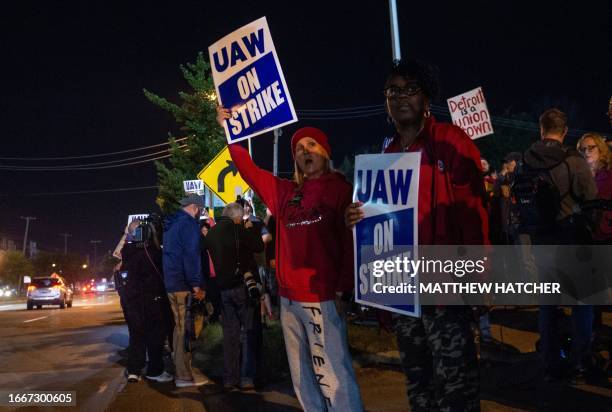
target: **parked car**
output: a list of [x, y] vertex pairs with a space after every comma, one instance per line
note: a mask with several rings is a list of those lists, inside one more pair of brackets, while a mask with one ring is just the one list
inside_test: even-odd
[[67, 307], [72, 307], [73, 297], [73, 291], [62, 277], [53, 275], [55, 276], [33, 278], [31, 283], [28, 287], [27, 292], [27, 309], [31, 311], [35, 305], [40, 310], [43, 305], [59, 305], [60, 309]]
[[5, 287], [0, 287], [0, 298], [8, 298], [17, 296], [17, 290], [8, 286], [3, 286]]

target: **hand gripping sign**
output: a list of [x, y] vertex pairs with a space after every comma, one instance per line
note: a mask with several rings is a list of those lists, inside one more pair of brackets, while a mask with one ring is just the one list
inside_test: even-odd
[[209, 53], [213, 79], [220, 104], [231, 110], [231, 117], [223, 123], [228, 143], [240, 141], [297, 121], [297, 117], [290, 97], [265, 17], [263, 17], [226, 36], [209, 47]]
[[418, 234], [417, 217], [420, 153], [399, 153], [397, 154], [361, 155], [355, 158], [355, 178], [354, 201], [364, 202], [363, 210], [366, 217], [354, 227], [354, 242], [356, 299], [358, 303], [406, 315], [420, 317], [418, 289], [418, 274], [397, 267], [396, 263], [405, 259], [417, 259]]

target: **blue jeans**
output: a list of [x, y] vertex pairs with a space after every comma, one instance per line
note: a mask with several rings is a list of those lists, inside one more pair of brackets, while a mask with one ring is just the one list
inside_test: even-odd
[[[538, 324], [540, 333], [541, 345], [541, 353], [544, 366], [548, 372], [559, 372], [562, 366], [559, 328], [558, 319], [558, 311], [557, 306], [542, 305], [539, 308]], [[575, 367], [581, 366], [589, 353], [592, 330], [593, 316], [593, 306], [589, 305], [581, 305], [579, 306], [571, 306], [572, 313], [571, 317], [572, 325], [572, 341], [570, 359], [570, 366]]]

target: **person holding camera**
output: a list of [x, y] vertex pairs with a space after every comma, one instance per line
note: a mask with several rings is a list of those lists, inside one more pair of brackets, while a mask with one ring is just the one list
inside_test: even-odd
[[[223, 334], [224, 362], [224, 389], [231, 390], [240, 385], [244, 389], [253, 389], [261, 343], [261, 324], [259, 316], [259, 300], [262, 293], [259, 276], [252, 254], [263, 251], [264, 245], [260, 234], [253, 230], [252, 222], [243, 220], [244, 209], [239, 203], [230, 203], [224, 209], [222, 215], [206, 237], [205, 241], [212, 260], [216, 276], [216, 283], [221, 295], [221, 311]], [[241, 330], [245, 338], [242, 347], [242, 375], [241, 372]]]
[[202, 301], [205, 297], [204, 282], [202, 275], [200, 248], [200, 228], [197, 220], [204, 206], [203, 198], [195, 194], [191, 194], [180, 200], [181, 208], [166, 220], [163, 239], [163, 264], [164, 280], [174, 319], [175, 325], [173, 336], [174, 356], [174, 361], [176, 369], [175, 384], [178, 387], [200, 386], [208, 382], [204, 379], [194, 379], [194, 372], [191, 365], [191, 355], [188, 339], [186, 339], [186, 312], [192, 293], [194, 298]]
[[122, 265], [119, 271], [121, 288], [126, 321], [128, 325], [129, 335], [129, 341], [127, 371], [128, 382], [136, 382], [140, 380], [140, 375], [148, 355], [146, 378], [159, 382], [168, 382], [173, 380], [173, 376], [164, 371], [163, 354], [163, 346], [167, 332], [168, 316], [168, 303], [162, 274], [160, 237], [161, 227], [161, 221], [153, 217], [144, 221], [135, 221], [121, 251]]

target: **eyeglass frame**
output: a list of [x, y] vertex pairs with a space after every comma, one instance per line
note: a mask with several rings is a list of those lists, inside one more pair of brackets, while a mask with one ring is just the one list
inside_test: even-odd
[[[390, 86], [384, 89], [383, 90], [383, 95], [388, 99], [396, 99], [402, 96], [406, 96], [409, 97], [414, 96], [422, 92], [423, 88], [417, 83], [412, 83], [406, 87]], [[392, 89], [398, 90], [398, 94], [391, 96], [388, 95], [388, 91]], [[412, 92], [407, 92], [408, 88], [414, 86], [417, 88]]]
[[589, 153], [595, 150], [595, 149], [599, 149], [597, 145], [587, 145], [579, 148], [578, 151], [583, 154], [589, 152]]

